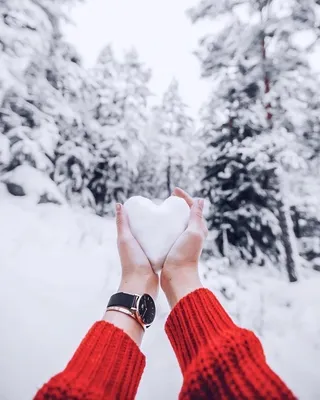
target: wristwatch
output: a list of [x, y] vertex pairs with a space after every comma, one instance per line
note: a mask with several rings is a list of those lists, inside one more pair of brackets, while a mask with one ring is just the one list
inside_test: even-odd
[[136, 295], [138, 294], [132, 294], [121, 292], [119, 292], [113, 295], [112, 295], [107, 306], [107, 310], [113, 310], [122, 312], [132, 317], [145, 329], [151, 325], [155, 318], [156, 312], [156, 308], [155, 303], [152, 297], [148, 294]]

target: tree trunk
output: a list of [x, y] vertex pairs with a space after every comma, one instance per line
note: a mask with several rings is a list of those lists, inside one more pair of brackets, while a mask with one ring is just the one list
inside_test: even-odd
[[[282, 240], [286, 257], [286, 267], [290, 283], [291, 282], [297, 282], [296, 269], [299, 255], [297, 251], [296, 243], [296, 239], [293, 228], [293, 224], [289, 208], [286, 201], [286, 191], [284, 191], [284, 182], [282, 179], [282, 172], [279, 173], [281, 174], [276, 177], [278, 182], [278, 195], [277, 206], [279, 214], [279, 223], [282, 234]], [[270, 92], [271, 88], [270, 76], [267, 64], [267, 56], [266, 49], [265, 32], [261, 30], [261, 52], [264, 87], [264, 94], [266, 95]], [[269, 100], [265, 105], [266, 113], [266, 118], [271, 128], [273, 116]], [[262, 8], [260, 11], [261, 19], [261, 25], [263, 26]]]
[[166, 178], [168, 179], [166, 179], [168, 194], [168, 196], [169, 198], [172, 192], [171, 189], [171, 160], [169, 156], [168, 158], [168, 164], [166, 174], [167, 175]]
[[296, 207], [294, 207], [296, 206], [292, 207], [292, 211], [293, 215], [292, 214], [293, 227], [295, 235], [297, 238], [301, 238], [302, 237], [300, 223], [300, 215]]
[[[262, 31], [261, 46], [262, 58], [262, 62], [264, 78], [264, 90], [267, 95], [270, 91], [270, 80], [269, 73], [267, 69], [267, 64], [266, 66], [267, 60], [266, 53], [265, 38], [264, 34]], [[270, 102], [269, 102], [265, 105], [266, 111], [266, 117], [270, 124], [272, 119], [271, 106]]]
[[229, 259], [229, 244], [228, 239], [227, 232], [226, 228], [223, 228], [222, 237], [223, 241], [222, 245], [224, 258], [225, 257]]
[[293, 228], [293, 224], [292, 219], [290, 215], [290, 210], [286, 200], [286, 193], [283, 192], [283, 186], [280, 181], [278, 186], [279, 190], [279, 197], [277, 201], [278, 210], [279, 214], [279, 224], [281, 229], [282, 235], [282, 242], [284, 247], [286, 259], [286, 268], [288, 276], [290, 282], [296, 282], [298, 279], [296, 273], [299, 254], [298, 253], [296, 243], [296, 239]]

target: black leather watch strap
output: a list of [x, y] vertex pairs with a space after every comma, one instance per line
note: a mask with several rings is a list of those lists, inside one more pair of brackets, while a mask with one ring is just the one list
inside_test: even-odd
[[136, 297], [137, 296], [122, 292], [115, 293], [117, 294], [112, 295], [107, 306], [108, 307], [115, 306], [124, 307], [128, 309], [132, 309], [131, 308], [136, 306]]

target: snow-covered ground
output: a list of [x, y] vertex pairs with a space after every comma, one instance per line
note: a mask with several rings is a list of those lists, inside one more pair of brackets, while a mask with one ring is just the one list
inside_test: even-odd
[[[46, 204], [37, 205], [25, 198], [17, 198], [6, 195], [0, 190], [0, 352], [0, 400], [21, 400], [30, 399], [43, 382], [62, 369], [93, 322], [101, 317], [109, 297], [117, 287], [120, 275], [120, 269], [116, 246], [114, 221], [71, 210], [69, 207]], [[284, 274], [264, 268], [230, 270], [222, 267], [217, 260], [210, 260], [202, 270], [213, 269], [203, 283], [216, 293], [236, 321], [247, 328], [252, 329], [261, 337], [269, 363], [301, 399], [320, 399], [320, 272], [300, 273], [301, 280], [296, 284], [287, 284]], [[163, 326], [169, 310], [164, 297], [160, 296], [158, 308], [158, 319], [145, 336], [143, 350], [147, 356], [147, 366], [139, 392], [138, 399], [176, 399], [182, 381], [176, 360], [163, 330]]]

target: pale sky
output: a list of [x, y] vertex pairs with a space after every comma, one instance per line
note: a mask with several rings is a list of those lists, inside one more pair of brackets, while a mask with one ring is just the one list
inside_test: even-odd
[[180, 90], [184, 100], [190, 107], [191, 113], [195, 116], [199, 108], [208, 95], [210, 84], [204, 80], [200, 80], [200, 63], [192, 53], [197, 47], [198, 38], [212, 30], [212, 22], [207, 21], [193, 26], [185, 13], [186, 9], [197, 4], [199, 0], [87, 0], [84, 4], [78, 6], [72, 11], [71, 18], [76, 25], [66, 27], [67, 38], [73, 42], [84, 58], [85, 65], [90, 66], [94, 63], [100, 51], [104, 45], [111, 42], [117, 55], [121, 55], [122, 50], [129, 49], [134, 46], [139, 53], [142, 61], [152, 69], [153, 75], [150, 86], [153, 93], [160, 98], [153, 98], [153, 103], [158, 102], [173, 77], [177, 78], [180, 84]]
[[[205, 34], [213, 33], [218, 27], [217, 22], [207, 21], [192, 25], [184, 10], [198, 4], [199, 0], [85, 0], [83, 4], [78, 5], [72, 10], [71, 17], [75, 24], [66, 27], [67, 38], [73, 43], [83, 57], [86, 66], [92, 66], [104, 45], [111, 43], [116, 54], [120, 57], [123, 50], [129, 49], [133, 46], [138, 50], [141, 59], [153, 72], [150, 87], [155, 96], [151, 100], [152, 105], [160, 102], [162, 94], [167, 88], [172, 78], [176, 77], [180, 84], [180, 91], [185, 102], [190, 108], [191, 115], [196, 116], [201, 105], [207, 98], [211, 86], [210, 81], [200, 80], [200, 63], [192, 53], [197, 47], [198, 39]], [[320, 48], [312, 57], [312, 65], [320, 71]]]

